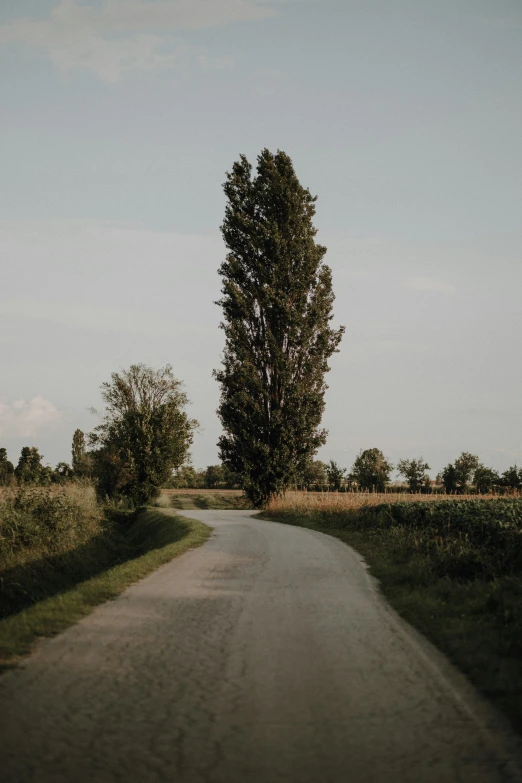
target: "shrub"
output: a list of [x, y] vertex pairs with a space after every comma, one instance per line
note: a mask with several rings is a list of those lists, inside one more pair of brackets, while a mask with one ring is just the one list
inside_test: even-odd
[[56, 551], [87, 538], [97, 529], [102, 518], [102, 513], [96, 504], [93, 491], [87, 487], [70, 485], [50, 488], [23, 486], [5, 493], [0, 502], [0, 562], [3, 566], [10, 555], [22, 549], [36, 548], [48, 551]]

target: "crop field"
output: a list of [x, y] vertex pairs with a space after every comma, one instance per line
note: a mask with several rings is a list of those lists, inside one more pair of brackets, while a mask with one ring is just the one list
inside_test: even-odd
[[467, 494], [455, 495], [398, 493], [328, 492], [289, 491], [283, 495], [272, 499], [267, 509], [267, 511], [301, 513], [316, 512], [336, 512], [360, 509], [364, 507], [384, 504], [409, 503], [424, 503], [460, 501], [470, 500], [470, 501], [499, 499], [497, 495], [483, 495]]

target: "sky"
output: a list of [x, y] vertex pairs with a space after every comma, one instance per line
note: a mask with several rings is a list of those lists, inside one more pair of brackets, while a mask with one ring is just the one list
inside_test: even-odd
[[522, 4], [514, 0], [172, 0], [2, 0], [0, 11], [0, 441], [15, 464], [22, 446], [37, 445], [47, 464], [70, 460], [72, 434], [77, 426], [88, 433], [98, 422], [89, 409], [100, 406], [99, 386], [114, 372], [139, 361], [157, 368], [170, 362], [191, 401], [189, 413], [201, 422], [191, 452], [195, 467], [217, 463], [219, 389], [211, 371], [219, 366], [223, 345], [218, 268], [226, 252], [219, 231], [226, 203], [221, 184], [241, 153], [254, 163], [262, 148], [289, 153], [301, 183], [317, 196], [317, 240], [326, 246], [336, 297], [333, 323], [347, 326], [340, 352], [332, 357], [323, 423], [330, 435], [317, 457], [350, 467], [360, 449], [379, 447], [390, 461], [423, 455], [434, 474], [466, 449], [500, 471], [522, 460], [521, 362], [522, 306]]

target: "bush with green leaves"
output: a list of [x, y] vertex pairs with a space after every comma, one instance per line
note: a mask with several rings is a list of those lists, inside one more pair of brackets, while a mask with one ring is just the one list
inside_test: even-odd
[[135, 364], [127, 370], [112, 374], [111, 381], [102, 384], [101, 395], [105, 405], [102, 421], [90, 436], [91, 452], [98, 493], [101, 498], [120, 499], [138, 506], [149, 503], [159, 495], [161, 487], [169, 480], [173, 470], [185, 462], [197, 422], [189, 418], [184, 410], [189, 401], [182, 389], [182, 383], [174, 377], [171, 365], [155, 370], [142, 364]]
[[48, 551], [59, 549], [75, 540], [81, 540], [87, 531], [98, 524], [101, 518], [101, 512], [96, 504], [93, 491], [87, 488], [63, 487], [39, 487], [26, 484], [4, 493], [0, 500], [0, 563], [10, 554], [20, 549], [34, 547]]
[[355, 461], [350, 474], [351, 481], [355, 483], [360, 490], [364, 491], [383, 492], [390, 480], [390, 474], [393, 469], [393, 465], [386, 460], [382, 452], [377, 447], [360, 451]]
[[400, 459], [397, 465], [397, 472], [406, 479], [410, 492], [417, 493], [426, 489], [431, 484], [427, 472], [430, 468], [429, 464], [422, 457], [410, 459]]

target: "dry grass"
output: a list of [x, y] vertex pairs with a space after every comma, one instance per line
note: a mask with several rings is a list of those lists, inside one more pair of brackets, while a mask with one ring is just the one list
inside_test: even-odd
[[356, 510], [368, 506], [405, 502], [433, 502], [463, 500], [491, 499], [499, 497], [495, 495], [473, 495], [469, 494], [459, 495], [392, 493], [333, 492], [329, 493], [298, 491], [289, 491], [282, 496], [273, 498], [268, 506], [267, 511], [285, 511], [298, 513], [339, 511]]

